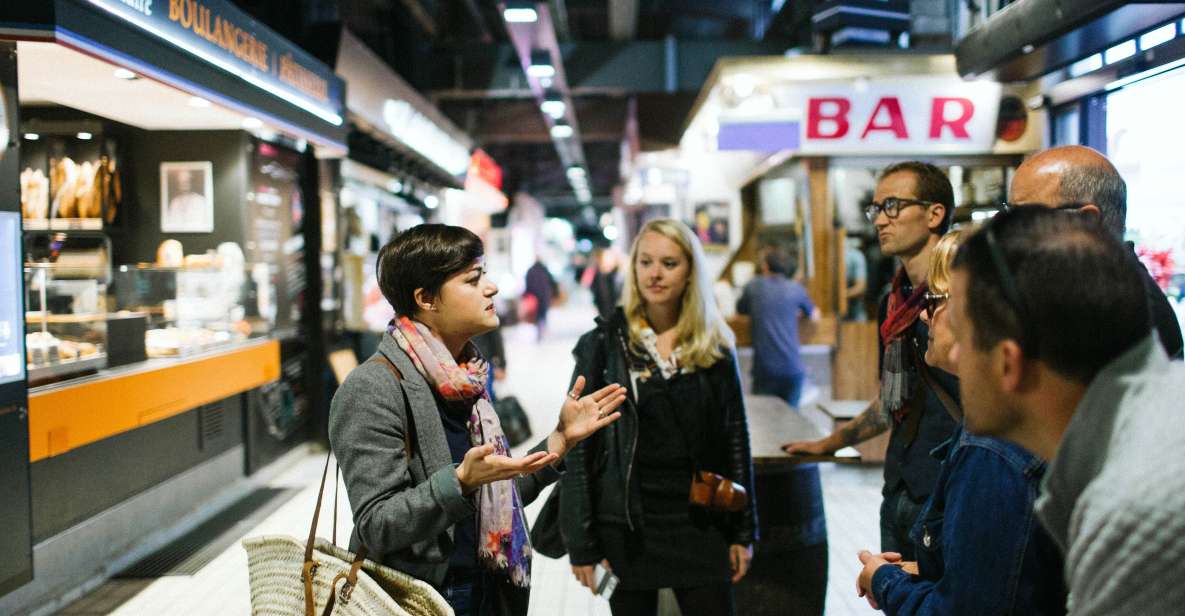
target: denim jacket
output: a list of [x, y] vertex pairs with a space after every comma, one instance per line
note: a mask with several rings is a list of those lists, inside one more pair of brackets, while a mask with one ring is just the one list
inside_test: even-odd
[[882, 610], [891, 615], [1042, 615], [1066, 613], [1061, 554], [1038, 522], [1033, 509], [1045, 463], [1014, 444], [964, 433], [961, 423], [950, 440], [934, 450], [933, 456], [944, 459], [935, 489], [910, 532], [917, 548], [919, 576], [912, 576], [895, 566], [883, 566], [873, 575], [872, 592]]

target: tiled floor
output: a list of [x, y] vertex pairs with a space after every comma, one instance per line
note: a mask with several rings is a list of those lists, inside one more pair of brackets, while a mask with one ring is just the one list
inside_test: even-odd
[[[59, 613], [73, 616], [111, 614], [122, 616], [145, 615], [193, 616], [250, 614], [245, 551], [236, 542], [194, 575], [164, 577], [153, 580], [112, 580]], [[823, 482], [830, 541], [830, 562], [827, 615], [844, 616], [875, 613], [854, 592], [854, 578], [859, 569], [856, 551], [878, 544], [877, 519], [879, 503], [880, 468], [823, 465]], [[578, 336], [593, 320], [587, 307], [553, 309], [549, 337], [536, 344], [533, 328], [527, 326], [507, 328], [508, 380], [500, 386], [499, 395], [516, 395], [529, 414], [536, 434], [543, 435], [554, 421], [567, 386], [572, 366], [570, 351]], [[566, 561], [538, 557], [535, 565], [530, 616], [609, 616], [607, 604], [574, 582]], [[272, 482], [272, 487], [300, 489], [293, 498], [243, 535], [275, 534], [306, 535], [324, 456], [311, 452]], [[339, 538], [349, 535], [350, 515], [343, 488], [339, 511]], [[332, 515], [322, 515], [318, 535], [330, 537]], [[528, 511], [532, 520], [543, 501], [542, 497]]]

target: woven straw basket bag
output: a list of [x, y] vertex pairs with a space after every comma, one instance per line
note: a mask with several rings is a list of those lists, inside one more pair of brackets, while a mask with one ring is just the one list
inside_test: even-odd
[[429, 584], [404, 573], [365, 559], [366, 549], [353, 554], [315, 535], [329, 462], [327, 457], [309, 536], [305, 542], [290, 536], [270, 535], [247, 538], [242, 543], [247, 552], [252, 611], [254, 616], [430, 616], [453, 616], [453, 611], [440, 594]]

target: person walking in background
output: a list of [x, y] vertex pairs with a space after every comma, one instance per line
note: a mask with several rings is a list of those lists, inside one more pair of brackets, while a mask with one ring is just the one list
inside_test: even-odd
[[[918, 562], [902, 563], [899, 554], [862, 552], [858, 555], [864, 566], [858, 578], [858, 593], [891, 616], [958, 616], [1016, 614], [1040, 616], [1065, 614], [1065, 592], [1060, 573], [1063, 561], [1051, 538], [1036, 522], [1033, 506], [1045, 465], [1036, 456], [1014, 444], [965, 432], [961, 422], [949, 441], [934, 452], [944, 463], [936, 486], [910, 533]], [[950, 292], [950, 267], [965, 231], [955, 230], [947, 233], [935, 247], [927, 284], [926, 308], [921, 315], [929, 327], [929, 342], [924, 359], [931, 366], [952, 373], [957, 369], [950, 357], [954, 342], [947, 305]], [[950, 410], [961, 412], [961, 408], [953, 403]]]
[[1064, 553], [1070, 613], [1078, 616], [1179, 614], [1185, 602], [1185, 577], [1180, 564], [1185, 551], [1185, 425], [1179, 412], [1185, 395], [1185, 365], [1170, 360], [1152, 324], [1145, 287], [1127, 246], [1089, 217], [1035, 208], [1022, 208], [996, 216], [961, 248], [954, 264], [949, 312], [955, 339], [954, 359], [963, 393], [966, 431], [1014, 442], [1049, 462], [1035, 507], [1039, 519]]
[[[1114, 237], [1123, 242], [1126, 230], [1127, 196], [1126, 184], [1116, 169], [1104, 155], [1088, 147], [1075, 145], [1054, 148], [1035, 154], [1018, 167], [1011, 184], [1009, 208], [1033, 205], [1079, 213], [1095, 218]], [[1140, 276], [1148, 298], [1153, 322], [1167, 354], [1174, 360], [1182, 359], [1185, 348], [1179, 323], [1172, 306], [1162, 290], [1136, 255], [1134, 243], [1127, 241], [1128, 257], [1137, 263], [1136, 275]]]
[[541, 260], [537, 259], [535, 263], [529, 268], [526, 274], [524, 296], [529, 295], [534, 297], [535, 309], [535, 322], [537, 330], [537, 340], [541, 340], [545, 334], [548, 310], [557, 290], [557, 282]]
[[804, 316], [816, 322], [820, 317], [820, 310], [813, 304], [803, 286], [792, 279], [798, 267], [785, 253], [772, 247], [764, 250], [759, 258], [761, 275], [748, 282], [737, 305], [738, 313], [752, 316], [752, 336], [754, 355], [752, 372], [754, 393], [776, 396], [785, 400], [791, 407], [798, 408], [805, 379], [805, 372], [801, 358], [798, 319]]
[[848, 309], [844, 320], [862, 322], [867, 320], [867, 314], [865, 304], [865, 296], [867, 292], [868, 267], [866, 255], [860, 250], [860, 237], [848, 237], [845, 241], [845, 250], [844, 254], [845, 266], [845, 292]]
[[[673, 588], [684, 616], [728, 616], [734, 613], [733, 586], [747, 574], [757, 533], [748, 429], [732, 336], [711, 295], [711, 283], [699, 241], [685, 224], [667, 218], [647, 222], [636, 238], [630, 256], [622, 307], [581, 338], [574, 350], [576, 365], [573, 380], [587, 379], [591, 388], [605, 382], [628, 382], [628, 403], [622, 407], [624, 421], [572, 451], [560, 498], [560, 530], [577, 580], [595, 590], [594, 567], [601, 562], [621, 579], [609, 602], [614, 616], [654, 616], [660, 588]], [[710, 472], [745, 489], [748, 496], [736, 513], [689, 503], [694, 471]]]
[[348, 548], [354, 553], [364, 545], [373, 560], [428, 582], [442, 593], [458, 616], [521, 616], [526, 613], [531, 557], [524, 507], [561, 474], [557, 464], [575, 444], [621, 417], [615, 410], [626, 398], [622, 387], [608, 384], [583, 398], [584, 378], [574, 382], [563, 405], [556, 428], [525, 457], [514, 460], [487, 394], [488, 366], [470, 342], [474, 336], [499, 326], [493, 300], [498, 288], [485, 276], [482, 241], [465, 228], [427, 223], [401, 233], [380, 251], [376, 271], [383, 294], [397, 315], [383, 336], [376, 354], [349, 374], [333, 398], [329, 420], [329, 440], [344, 479], [356, 524]]
[[589, 285], [592, 293], [594, 304], [600, 316], [606, 319], [610, 318], [617, 307], [621, 295], [622, 285], [621, 275], [618, 266], [620, 259], [618, 252], [610, 247], [598, 250], [593, 266], [596, 270]]
[[880, 304], [879, 325], [881, 359], [881, 393], [860, 416], [821, 440], [789, 443], [783, 447], [789, 454], [826, 454], [864, 441], [890, 430], [890, 439], [884, 466], [885, 483], [880, 518], [882, 551], [901, 553], [906, 560], [915, 560], [913, 543], [908, 534], [936, 483], [941, 465], [929, 452], [950, 438], [956, 425], [942, 398], [958, 400], [956, 378], [940, 369], [930, 369], [920, 358], [925, 354], [929, 338], [927, 325], [919, 319], [925, 305], [926, 283], [933, 247], [949, 228], [953, 215], [953, 189], [946, 175], [934, 165], [921, 162], [903, 162], [884, 169], [866, 213], [877, 229], [882, 253], [898, 257], [901, 264], [890, 292]]

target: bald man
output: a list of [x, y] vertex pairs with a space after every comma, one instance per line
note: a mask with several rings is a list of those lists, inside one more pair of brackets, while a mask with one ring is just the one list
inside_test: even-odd
[[[1075, 211], [1085, 215], [1097, 217], [1104, 228], [1121, 240], [1125, 237], [1126, 203], [1126, 184], [1110, 161], [1101, 153], [1088, 147], [1075, 145], [1058, 147], [1039, 152], [1026, 160], [1017, 170], [1012, 180], [1010, 204], [1016, 207], [1031, 205], [1041, 205], [1049, 208]], [[1143, 276], [1154, 326], [1166, 351], [1171, 358], [1178, 360], [1182, 359], [1184, 343], [1179, 325], [1171, 305], [1155, 281], [1141, 264], [1139, 270]], [[1133, 243], [1127, 242], [1131, 256], [1136, 259]]]

